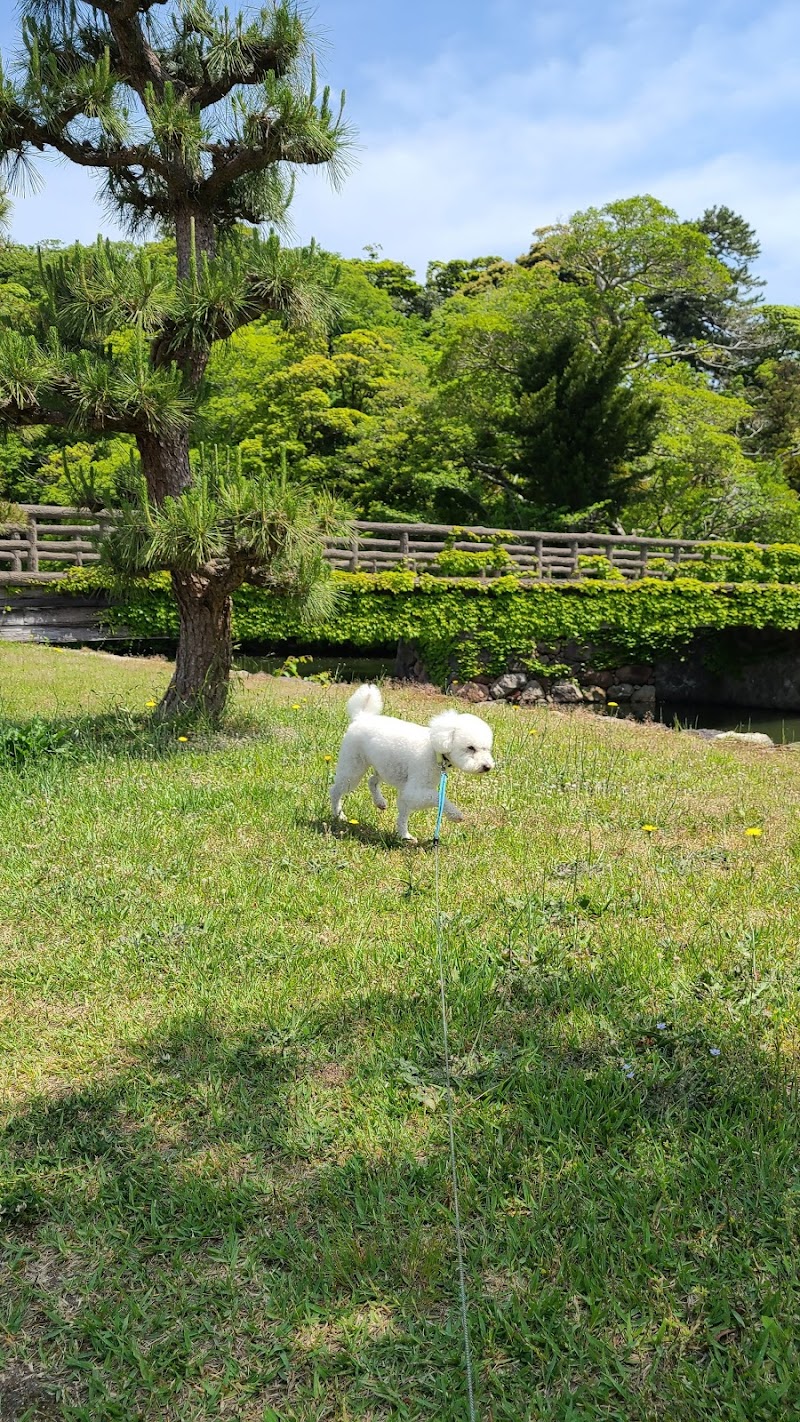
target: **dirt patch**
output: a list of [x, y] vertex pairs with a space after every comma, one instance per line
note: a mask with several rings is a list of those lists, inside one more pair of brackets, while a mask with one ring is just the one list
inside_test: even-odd
[[43, 1422], [47, 1419], [56, 1419], [63, 1416], [61, 1404], [65, 1394], [63, 1384], [57, 1379], [34, 1370], [33, 1365], [11, 1363], [0, 1374], [0, 1422], [16, 1422], [24, 1417], [27, 1422]]
[[350, 1073], [344, 1065], [335, 1061], [331, 1061], [321, 1065], [311, 1073], [312, 1078], [323, 1086], [334, 1088], [344, 1086], [349, 1079]]

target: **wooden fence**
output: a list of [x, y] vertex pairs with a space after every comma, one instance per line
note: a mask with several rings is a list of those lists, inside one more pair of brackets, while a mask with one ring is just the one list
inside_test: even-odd
[[[333, 567], [347, 571], [381, 572], [405, 568], [420, 572], [436, 568], [439, 555], [452, 549], [467, 553], [489, 553], [501, 543], [514, 569], [530, 579], [576, 581], [592, 572], [581, 560], [602, 557], [627, 579], [672, 575], [676, 565], [690, 565], [713, 556], [714, 544], [693, 541], [594, 534], [576, 534], [529, 531], [504, 531], [480, 527], [462, 531], [446, 525], [380, 523], [359, 521], [354, 524], [352, 537], [328, 540], [327, 556]], [[98, 562], [98, 545], [113, 523], [112, 513], [88, 514], [76, 509], [55, 506], [31, 505], [22, 507], [28, 522], [8, 528], [0, 539], [0, 583], [17, 584], [59, 580], [69, 568]], [[491, 570], [477, 570], [479, 576], [493, 576]]]
[[22, 505], [22, 510], [28, 521], [0, 529], [0, 582], [18, 584], [59, 580], [69, 568], [95, 563], [99, 560], [98, 545], [113, 522], [113, 516], [107, 513], [89, 514], [73, 508], [42, 505]]

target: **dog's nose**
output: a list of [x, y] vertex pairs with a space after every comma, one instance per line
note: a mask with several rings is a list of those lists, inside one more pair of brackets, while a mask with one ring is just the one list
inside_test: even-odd
[[493, 762], [489, 762], [481, 766], [481, 773], [487, 773], [493, 769]]

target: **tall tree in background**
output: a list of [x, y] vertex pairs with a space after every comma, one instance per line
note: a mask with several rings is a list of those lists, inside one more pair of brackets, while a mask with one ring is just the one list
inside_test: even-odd
[[506, 422], [516, 444], [516, 453], [508, 469], [510, 486], [532, 504], [560, 514], [581, 515], [590, 523], [598, 518], [604, 523], [617, 517], [635, 478], [630, 462], [648, 451], [655, 437], [658, 402], [624, 378], [636, 339], [630, 331], [614, 331], [606, 338], [600, 351], [594, 353], [576, 332], [567, 332], [552, 344], [530, 349], [520, 356], [515, 374], [516, 403]]
[[281, 586], [305, 595], [319, 582], [312, 511], [268, 480], [255, 487], [220, 475], [194, 483], [189, 443], [213, 346], [268, 312], [298, 324], [311, 324], [326, 307], [326, 264], [314, 249], [290, 250], [256, 232], [259, 224], [284, 225], [292, 194], [291, 169], [317, 165], [338, 178], [347, 131], [325, 88], [319, 93], [306, 28], [294, 6], [282, 0], [244, 20], [206, 0], [24, 0], [21, 19], [26, 62], [12, 76], [0, 74], [0, 152], [12, 177], [39, 153], [53, 152], [101, 176], [103, 197], [133, 232], [156, 228], [174, 238], [178, 265], [167, 273], [146, 255], [104, 247], [58, 257], [47, 266], [48, 300], [38, 337], [6, 331], [0, 340], [0, 419], [10, 427], [51, 426], [99, 435], [128, 434], [136, 442], [147, 497], [126, 522], [117, 551], [129, 568], [167, 567], [180, 610], [180, 636], [175, 673], [161, 707], [171, 713], [199, 707], [215, 714], [224, 704], [231, 658], [231, 593], [245, 581]]

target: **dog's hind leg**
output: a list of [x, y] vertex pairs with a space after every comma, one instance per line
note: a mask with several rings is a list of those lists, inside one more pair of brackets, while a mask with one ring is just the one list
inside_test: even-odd
[[368, 783], [373, 802], [376, 807], [379, 811], [384, 811], [387, 807], [387, 803], [380, 790], [380, 778], [377, 772], [373, 772], [369, 779]]
[[340, 820], [346, 819], [342, 805], [344, 797], [355, 789], [363, 778], [369, 767], [363, 756], [344, 743], [341, 750], [334, 781], [330, 792], [331, 804], [334, 817]]

